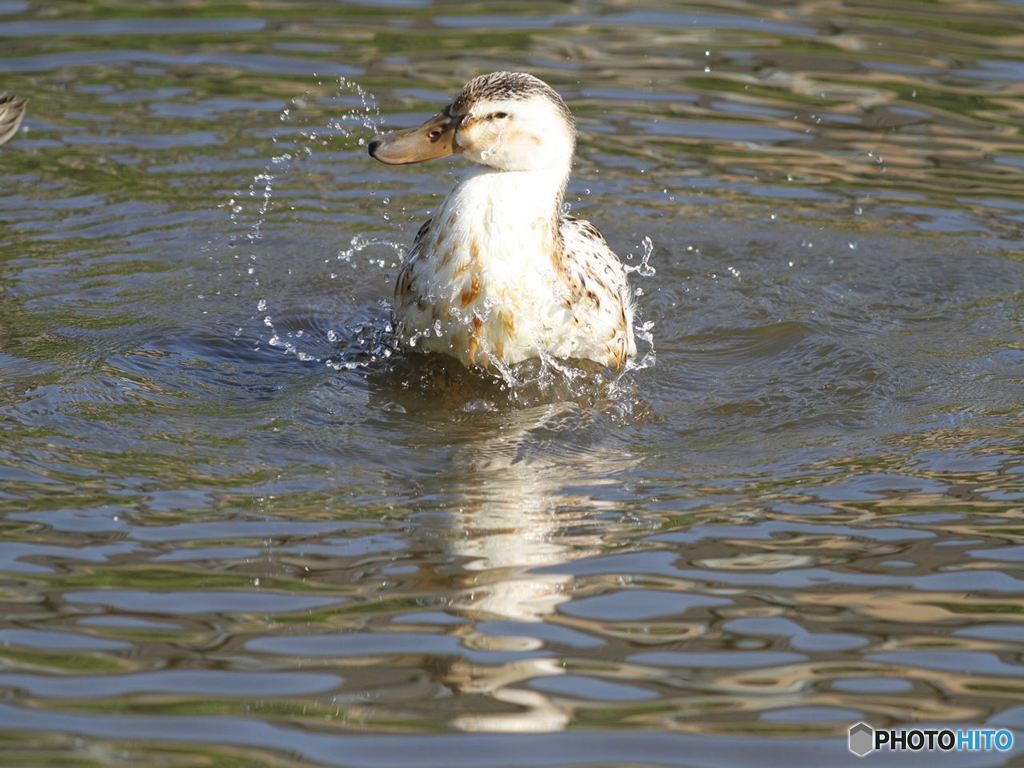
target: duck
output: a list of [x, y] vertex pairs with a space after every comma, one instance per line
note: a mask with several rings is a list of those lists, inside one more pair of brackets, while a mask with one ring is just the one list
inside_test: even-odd
[[0, 92], [0, 146], [12, 138], [18, 130], [27, 108], [27, 100], [5, 92]]
[[394, 290], [394, 327], [401, 346], [453, 357], [469, 369], [501, 369], [533, 358], [595, 362], [607, 369], [621, 370], [636, 353], [633, 298], [624, 266], [593, 223], [564, 213], [563, 202], [573, 163], [577, 134], [574, 118], [562, 97], [546, 82], [528, 73], [499, 71], [472, 78], [442, 110], [417, 127], [375, 137], [368, 145], [369, 156], [385, 164], [401, 165], [460, 155], [476, 164], [454, 186], [438, 209], [419, 229], [399, 268]]

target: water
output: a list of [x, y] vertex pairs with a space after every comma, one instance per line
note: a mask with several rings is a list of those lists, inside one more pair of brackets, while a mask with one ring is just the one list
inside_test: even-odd
[[[56, 4], [0, 2], [0, 89], [32, 97], [21, 134], [0, 150], [0, 746], [5, 764], [454, 766], [723, 766], [843, 763], [848, 725], [979, 724], [1017, 729], [1015, 753], [941, 756], [947, 765], [1010, 765], [1021, 760], [1024, 628], [1022, 251], [1021, 4], [1012, 2], [743, 4], [455, 4], [198, 4], [189, 18], [154, 3]], [[432, 113], [472, 75], [500, 68], [527, 69], [551, 82], [576, 110], [583, 136], [568, 202], [632, 260], [647, 364], [615, 383], [572, 380], [536, 367], [510, 385], [411, 360], [387, 346], [388, 301], [402, 249], [454, 180], [446, 163], [388, 169], [364, 156], [372, 128], [401, 126]], [[913, 757], [872, 755], [875, 764], [916, 764]]]

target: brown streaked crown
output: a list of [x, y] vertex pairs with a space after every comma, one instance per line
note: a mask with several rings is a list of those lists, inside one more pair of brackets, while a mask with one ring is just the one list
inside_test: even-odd
[[555, 104], [569, 123], [574, 123], [571, 113], [559, 94], [546, 83], [530, 74], [502, 71], [479, 76], [469, 81], [450, 106], [450, 113], [455, 116], [466, 114], [475, 102], [490, 100], [526, 100], [536, 96], [543, 96]]

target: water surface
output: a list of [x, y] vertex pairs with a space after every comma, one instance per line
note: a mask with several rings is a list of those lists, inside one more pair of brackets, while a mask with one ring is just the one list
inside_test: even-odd
[[[0, 747], [11, 764], [449, 766], [726, 766], [843, 763], [848, 725], [979, 724], [1024, 729], [1024, 542], [1022, 295], [1024, 14], [1019, 3], [658, 3], [195, 3], [186, 17], [163, 4], [0, 2], [0, 89], [32, 97], [22, 132], [0, 151]], [[376, 131], [428, 116], [475, 74], [501, 68], [527, 69], [553, 83], [577, 114], [582, 135], [569, 200], [634, 267], [644, 364], [611, 385], [528, 368], [513, 386], [410, 359], [387, 345], [390, 290], [404, 247], [456, 178], [457, 163], [388, 168], [368, 160], [363, 143]], [[1018, 756], [945, 756], [949, 765], [1011, 765]]]

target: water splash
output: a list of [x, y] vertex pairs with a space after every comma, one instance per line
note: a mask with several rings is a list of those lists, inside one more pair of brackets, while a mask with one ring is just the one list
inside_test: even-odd
[[650, 259], [653, 253], [654, 247], [652, 239], [648, 236], [644, 236], [641, 241], [641, 253], [639, 263], [635, 264], [631, 263], [635, 258], [634, 254], [631, 252], [626, 255], [626, 262], [624, 265], [626, 273], [636, 273], [638, 276], [646, 278], [655, 276], [656, 270], [650, 263]]
[[[404, 255], [407, 245], [387, 239], [365, 237], [361, 235], [355, 235], [350, 241], [350, 247], [346, 249], [339, 249], [334, 261], [344, 262], [355, 268], [359, 267], [355, 256], [372, 247], [381, 246], [386, 252], [390, 252], [391, 259], [370, 257], [367, 262], [372, 266], [382, 269], [388, 267], [394, 268], [398, 267]], [[334, 279], [336, 275], [332, 273], [330, 278]]]
[[[246, 190], [237, 190], [229, 200], [218, 207], [227, 208], [231, 222], [245, 228], [243, 239], [251, 245], [262, 239], [264, 225], [273, 206], [273, 195], [275, 184], [295, 170], [302, 161], [314, 155], [317, 147], [328, 147], [337, 140], [350, 140], [357, 131], [368, 130], [376, 132], [379, 126], [380, 114], [375, 97], [356, 82], [342, 76], [337, 79], [337, 88], [324, 100], [330, 106], [354, 95], [359, 101], [359, 106], [350, 107], [341, 115], [328, 118], [323, 126], [300, 125], [297, 129], [284, 128], [275, 130], [271, 138], [272, 143], [290, 147], [273, 156], [260, 172], [255, 175]], [[293, 97], [279, 115], [279, 122], [291, 124], [300, 120], [303, 112], [309, 109], [313, 100], [313, 89], [308, 89], [300, 96]], [[248, 275], [254, 275], [258, 255], [253, 249], [244, 258], [252, 264], [244, 271]], [[244, 221], [246, 212], [252, 212], [248, 224]], [[249, 197], [253, 202], [248, 205], [241, 201]], [[317, 85], [323, 87], [323, 81], [317, 80]], [[237, 234], [231, 241], [237, 241]]]
[[[274, 191], [319, 151], [352, 139], [362, 132], [378, 132], [380, 114], [375, 97], [358, 83], [345, 77], [338, 77], [333, 90], [325, 96], [320, 96], [311, 88], [292, 98], [278, 116], [280, 126], [273, 131], [271, 141], [282, 150], [272, 156], [244, 189], [238, 189], [220, 208], [225, 209], [236, 230], [229, 238], [228, 245], [234, 249], [235, 279], [250, 282], [254, 288], [261, 287], [260, 262], [264, 254], [261, 247], [267, 224], [279, 205]], [[259, 318], [265, 330], [257, 343], [294, 355], [300, 360], [322, 362], [325, 357], [302, 350], [295, 342], [294, 332], [281, 333], [276, 329], [273, 316], [266, 313], [272, 301], [265, 297], [257, 301], [256, 314], [249, 317], [251, 321]], [[376, 240], [361, 240], [354, 238], [349, 253], [340, 252], [336, 258], [343, 261], [371, 245], [384, 245], [394, 253], [398, 250], [397, 244]], [[333, 114], [324, 121], [321, 116], [324, 109], [334, 110], [339, 105], [346, 105], [341, 114]], [[324, 88], [324, 81], [317, 79], [317, 89]], [[359, 137], [358, 142], [363, 145], [366, 139]], [[331, 279], [337, 278], [337, 273], [331, 272]]]
[[[628, 361], [613, 383], [613, 388], [620, 388], [633, 373], [656, 366], [656, 354], [653, 331], [654, 321], [636, 321], [634, 325], [634, 334], [638, 344], [638, 355]], [[627, 274], [634, 274], [642, 278], [653, 278], [658, 270], [650, 263], [654, 250], [653, 239], [649, 236], [644, 236], [640, 242], [641, 250], [639, 262], [632, 263], [636, 256], [631, 252], [627, 254], [624, 267]], [[635, 286], [634, 291], [637, 296], [643, 295], [643, 286]]]

